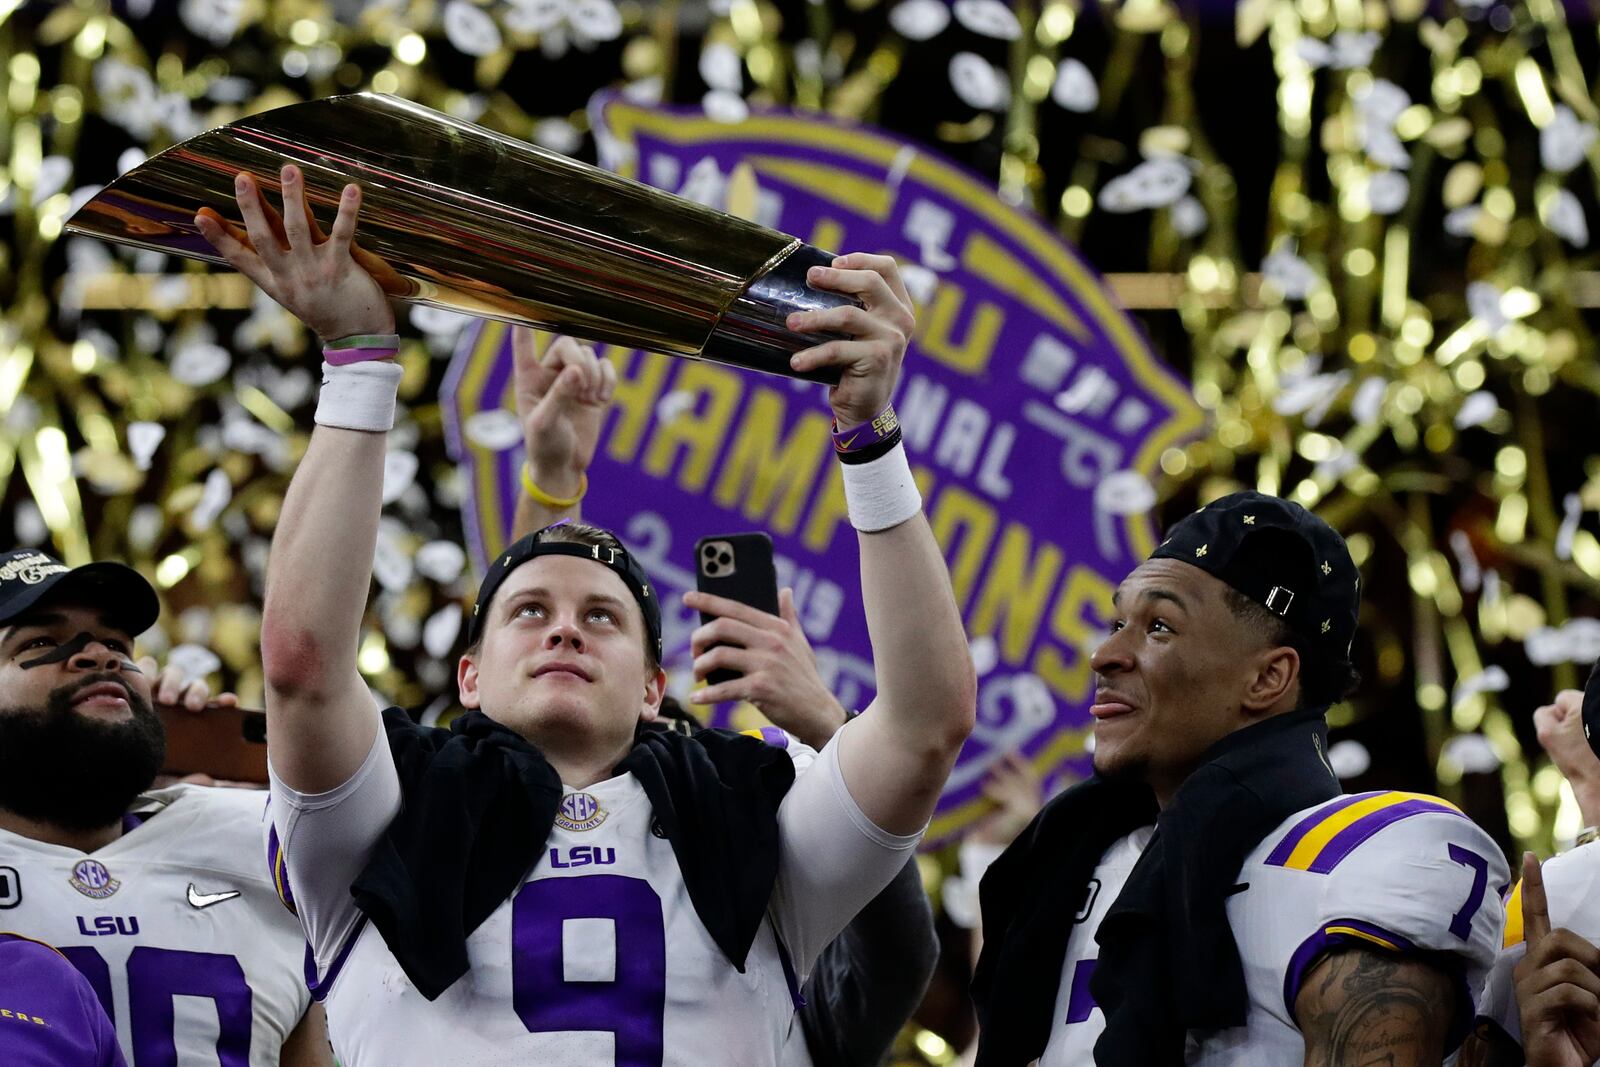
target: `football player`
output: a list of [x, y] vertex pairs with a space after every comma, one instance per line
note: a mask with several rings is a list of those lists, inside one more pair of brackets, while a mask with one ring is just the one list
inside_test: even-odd
[[980, 890], [986, 942], [974, 985], [982, 1027], [977, 1064], [1127, 1067], [1380, 1063], [1436, 1066], [1459, 1045], [1473, 1018], [1473, 1000], [1498, 946], [1508, 871], [1498, 846], [1462, 813], [1437, 798], [1389, 791], [1342, 797], [1326, 759], [1326, 711], [1354, 682], [1347, 654], [1357, 625], [1360, 580], [1343, 541], [1329, 526], [1294, 503], [1247, 491], [1227, 496], [1184, 519], [1115, 592], [1111, 632], [1094, 652], [1094, 777], [1054, 799], [987, 872]]
[[325, 241], [311, 223], [298, 167], [281, 170], [285, 213], [278, 219], [249, 175], [237, 180], [244, 233], [205, 213], [197, 225], [228, 260], [313, 329], [325, 344], [324, 380], [311, 442], [295, 474], [275, 537], [262, 627], [274, 819], [291, 890], [315, 954], [317, 995], [326, 997], [334, 1045], [347, 1067], [396, 1064], [779, 1064], [801, 1054], [794, 995], [821, 949], [908, 861], [975, 715], [975, 677], [943, 560], [925, 519], [888, 404], [912, 327], [911, 303], [891, 259], [855, 254], [811, 270], [810, 283], [855, 295], [862, 304], [792, 316], [790, 328], [845, 334], [794, 357], [795, 369], [836, 366], [843, 378], [829, 395], [838, 423], [852, 432], [840, 463], [849, 519], [859, 532], [864, 601], [880, 684], [874, 706], [840, 730], [821, 753], [713, 732], [636, 731], [661, 702], [660, 608], [645, 573], [612, 535], [569, 523], [519, 541], [495, 560], [481, 584], [457, 678], [465, 714], [447, 731], [421, 731], [395, 708], [380, 715], [355, 665], [381, 503], [385, 447], [399, 383], [393, 315], [382, 289], [351, 255], [361, 190], [348, 186]]
[[[877, 1065], [884, 1061], [897, 1035], [921, 1001], [937, 963], [938, 945], [931, 909], [914, 859], [824, 948], [803, 988], [799, 1017], [813, 1066]], [[698, 591], [685, 597], [690, 607], [743, 622], [736, 676], [692, 694], [698, 704], [751, 701], [779, 731], [763, 728], [757, 735], [786, 745], [788, 735], [819, 752], [850, 717], [820, 677], [816, 656], [797, 616], [792, 589], [781, 589], [777, 616]], [[615, 387], [614, 365], [570, 337], [554, 337], [541, 355], [533, 331], [518, 326], [513, 336], [515, 404], [523, 428], [530, 481], [570, 493], [584, 485]], [[519, 496], [513, 536], [525, 535], [564, 519], [578, 518], [579, 506], [551, 507], [525, 492]], [[711, 646], [690, 638], [696, 656], [707, 654]], [[692, 730], [700, 725], [685, 712], [681, 721]], [[696, 680], [705, 681], [709, 667], [695, 669]]]
[[[1504, 943], [1483, 991], [1477, 1025], [1462, 1051], [1460, 1067], [1548, 1067], [1587, 1066], [1600, 1057], [1600, 932], [1600, 845], [1592, 826], [1581, 835], [1576, 847], [1541, 864], [1529, 856], [1524, 858], [1525, 879], [1507, 897]], [[1600, 781], [1600, 757], [1589, 747], [1600, 739], [1600, 685], [1592, 675], [1585, 692], [1566, 690], [1534, 713], [1540, 741], [1575, 788], [1586, 821], [1594, 817], [1594, 784]]]
[[0, 926], [53, 945], [82, 972], [112, 1020], [130, 1065], [215, 1061], [230, 1067], [330, 1064], [320, 1011], [310, 1001], [303, 975], [305, 944], [297, 926], [278, 904], [274, 887], [260, 863], [265, 797], [259, 792], [181, 785], [148, 791], [163, 762], [165, 736], [151, 703], [156, 694], [173, 703], [204, 694], [164, 675], [158, 695], [151, 676], [133, 662], [134, 638], [155, 622], [160, 607], [154, 591], [139, 573], [118, 563], [98, 562], [71, 569], [40, 551], [21, 549], [0, 554]]
[[11, 933], [0, 933], [0, 1010], [0, 1059], [10, 1067], [127, 1067], [110, 1020], [87, 979], [52, 946]]

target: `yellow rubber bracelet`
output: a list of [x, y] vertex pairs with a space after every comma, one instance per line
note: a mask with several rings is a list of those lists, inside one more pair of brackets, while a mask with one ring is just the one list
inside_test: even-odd
[[570, 498], [558, 498], [542, 490], [533, 480], [528, 466], [525, 462], [521, 471], [522, 488], [533, 501], [545, 507], [555, 509], [564, 509], [572, 507], [579, 503], [585, 494], [588, 487], [586, 474], [580, 474], [580, 484], [578, 492]]

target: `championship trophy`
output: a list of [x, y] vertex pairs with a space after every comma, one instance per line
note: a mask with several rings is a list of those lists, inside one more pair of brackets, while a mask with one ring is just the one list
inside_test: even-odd
[[851, 298], [807, 286], [807, 268], [830, 263], [831, 255], [790, 236], [392, 96], [361, 93], [290, 105], [246, 118], [175, 145], [119, 177], [83, 206], [67, 223], [69, 231], [225, 265], [192, 221], [202, 206], [239, 225], [233, 178], [241, 171], [253, 174], [264, 192], [277, 191], [280, 166], [293, 162], [303, 170], [307, 201], [330, 221], [346, 183], [362, 185], [364, 202], [356, 239], [364, 260], [391, 297], [571, 334], [579, 337], [817, 381], [838, 382], [837, 367], [799, 374], [788, 367], [791, 354], [839, 335], [794, 333], [784, 326], [789, 313], [851, 304]]

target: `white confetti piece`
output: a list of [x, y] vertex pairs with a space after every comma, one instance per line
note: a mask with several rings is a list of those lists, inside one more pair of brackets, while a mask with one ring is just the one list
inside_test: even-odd
[[498, 451], [508, 449], [522, 443], [523, 437], [521, 425], [515, 413], [503, 408], [477, 412], [469, 417], [463, 427], [464, 434], [470, 443], [482, 448]]
[[1555, 106], [1555, 118], [1540, 131], [1540, 157], [1545, 168], [1556, 174], [1567, 174], [1582, 161], [1598, 133], [1593, 125], [1580, 121], [1570, 107], [1565, 104]]
[[1567, 189], [1558, 189], [1543, 206], [1543, 220], [1547, 228], [1573, 247], [1582, 248], [1589, 244], [1589, 231], [1585, 214], [1578, 198]]
[[1357, 740], [1347, 739], [1331, 745], [1328, 751], [1328, 761], [1336, 776], [1342, 780], [1358, 777], [1370, 768], [1372, 760], [1369, 750]]
[[1020, 38], [1022, 33], [1021, 24], [1011, 10], [999, 0], [956, 0], [952, 9], [955, 19], [964, 27], [975, 34], [1006, 41], [1014, 41]]
[[1394, 214], [1404, 207], [1409, 196], [1410, 186], [1406, 176], [1394, 171], [1387, 170], [1377, 172], [1370, 177], [1368, 189], [1368, 200], [1373, 213], [1386, 216]]
[[1145, 513], [1155, 506], [1157, 498], [1153, 487], [1145, 475], [1135, 470], [1126, 469], [1109, 474], [1101, 479], [1095, 490], [1095, 504], [1098, 511], [1115, 515], [1133, 515]]
[[939, 0], [904, 0], [890, 12], [889, 21], [894, 30], [910, 41], [925, 41], [941, 33], [949, 24], [951, 17], [950, 9]]
[[445, 7], [443, 13], [443, 25], [447, 39], [456, 49], [464, 54], [477, 57], [486, 56], [495, 52], [502, 46], [502, 39], [500, 30], [489, 13], [465, 0], [451, 0]]
[[1080, 60], [1066, 57], [1059, 65], [1051, 93], [1052, 100], [1060, 106], [1068, 110], [1081, 113], [1091, 112], [1098, 106], [1099, 100], [1098, 86], [1091, 72]]
[[191, 512], [190, 519], [195, 529], [202, 530], [209, 529], [232, 499], [232, 485], [226, 472], [216, 467], [207, 476], [200, 499]]
[[1009, 102], [1009, 84], [1005, 76], [981, 56], [971, 52], [959, 52], [950, 61], [948, 70], [950, 83], [960, 99], [971, 107], [981, 110], [1002, 110]]
[[31, 500], [21, 500], [16, 508], [13, 517], [13, 533], [20, 545], [31, 547], [44, 543], [50, 532], [37, 505]]
[[1163, 157], [1144, 161], [1127, 173], [1109, 181], [1100, 192], [1098, 202], [1104, 210], [1115, 213], [1125, 213], [1176, 203], [1188, 190], [1192, 181], [1192, 172], [1182, 160], [1174, 157]]
[[[198, 388], [209, 385], [221, 379], [229, 370], [232, 360], [226, 349], [208, 342], [191, 342], [180, 348], [171, 360], [169, 371], [173, 379], [185, 385]], [[184, 283], [187, 292], [187, 278], [177, 278]]]
[[1262, 271], [1264, 277], [1288, 299], [1302, 299], [1315, 288], [1319, 280], [1316, 270], [1310, 263], [1285, 246], [1276, 250], [1263, 260]]
[[1174, 229], [1181, 237], [1192, 238], [1202, 233], [1208, 224], [1209, 218], [1204, 206], [1193, 196], [1184, 196], [1171, 206], [1171, 222]]
[[190, 679], [202, 679], [220, 669], [222, 665], [220, 657], [209, 649], [197, 644], [183, 643], [172, 648], [166, 658], [165, 666], [178, 668]]
[[138, 470], [148, 472], [155, 451], [166, 435], [165, 427], [157, 422], [131, 422], [127, 428], [128, 449]]
[[1359, 387], [1351, 403], [1351, 414], [1359, 425], [1370, 426], [1376, 423], [1381, 416], [1382, 403], [1387, 391], [1388, 383], [1385, 379], [1375, 377], [1366, 379]]
[[461, 574], [465, 565], [465, 551], [453, 541], [436, 540], [425, 543], [417, 553], [415, 561], [417, 571], [426, 578], [441, 585], [453, 583]]
[[382, 489], [382, 501], [385, 505], [393, 503], [413, 485], [419, 466], [418, 458], [414, 453], [403, 451], [390, 451], [385, 455], [384, 475]]
[[136, 506], [129, 515], [127, 526], [129, 544], [136, 552], [149, 552], [154, 548], [165, 529], [166, 519], [159, 504], [145, 503]]
[[712, 42], [703, 48], [699, 57], [698, 68], [701, 77], [708, 87], [736, 93], [743, 88], [743, 63], [737, 51], [729, 44], [722, 42]]
[[703, 95], [701, 103], [707, 117], [717, 122], [732, 124], [743, 122], [749, 115], [749, 106], [736, 92], [715, 89]]
[[1490, 420], [1499, 409], [1498, 401], [1494, 394], [1486, 390], [1479, 390], [1468, 395], [1462, 402], [1457, 411], [1454, 421], [1456, 428], [1462, 430], [1482, 425]]
[[422, 629], [422, 644], [425, 651], [435, 658], [442, 658], [450, 652], [461, 629], [464, 614], [459, 604], [451, 604], [442, 608], [429, 617]]

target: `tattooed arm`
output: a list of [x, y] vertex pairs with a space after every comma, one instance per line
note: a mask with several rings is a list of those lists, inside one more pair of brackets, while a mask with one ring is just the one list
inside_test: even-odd
[[1445, 1041], [1455, 1007], [1455, 993], [1449, 978], [1439, 969], [1418, 959], [1358, 948], [1342, 948], [1330, 952], [1310, 970], [1295, 1000], [1296, 1019], [1305, 1041], [1305, 1067], [1439, 1067], [1445, 1056]]

